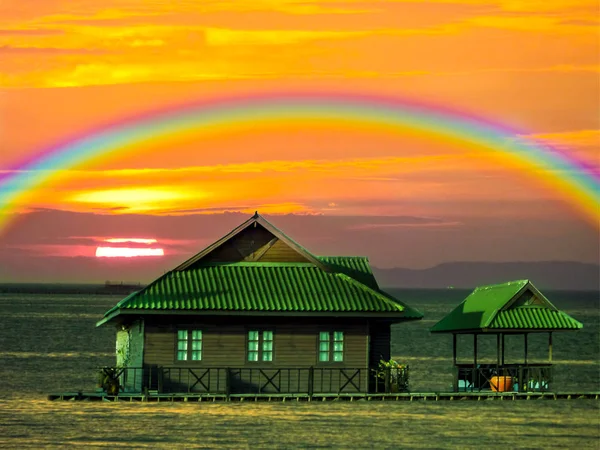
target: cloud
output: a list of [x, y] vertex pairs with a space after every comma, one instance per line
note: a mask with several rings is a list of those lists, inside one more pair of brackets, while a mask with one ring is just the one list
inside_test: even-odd
[[132, 47], [160, 47], [165, 45], [165, 41], [164, 41], [160, 39], [136, 39], [129, 45]]
[[548, 144], [557, 149], [561, 150], [567, 154], [576, 157], [594, 165], [600, 169], [600, 130], [588, 129], [586, 130], [573, 130], [561, 132], [547, 133], [537, 133], [520, 136], [517, 139], [524, 144], [531, 144], [539, 141], [543, 144]]
[[5, 45], [0, 47], [0, 54], [11, 55], [66, 55], [73, 54], [71, 55], [86, 54], [100, 54], [104, 52], [92, 49], [74, 48], [62, 48], [40, 47], [17, 47]]
[[56, 29], [32, 28], [17, 28], [13, 29], [0, 29], [0, 37], [3, 36], [49, 36], [62, 35], [65, 33], [64, 30]]
[[104, 208], [119, 208], [121, 212], [125, 212], [129, 213], [155, 210], [178, 201], [191, 199], [197, 201], [208, 196], [200, 191], [188, 192], [174, 189], [170, 187], [127, 187], [125, 188], [99, 189], [77, 192], [70, 197], [70, 200], [75, 203], [93, 204], [100, 205]]
[[356, 32], [320, 31], [290, 30], [248, 30], [215, 28], [206, 28], [204, 31], [207, 45], [214, 46], [229, 46], [233, 45], [238, 46], [262, 46], [267, 45], [272, 46], [276, 45], [278, 46], [296, 44], [309, 41], [353, 38], [367, 35], [372, 33], [360, 31]]
[[600, 129], [587, 129], [585, 130], [572, 130], [560, 132], [538, 133], [530, 134], [523, 137], [527, 138], [540, 139], [570, 145], [587, 147], [588, 146], [600, 148]]
[[66, 257], [70, 258], [77, 257], [95, 257], [96, 246], [76, 245], [44, 244], [28, 244], [26, 245], [9, 245], [5, 248], [15, 251], [17, 251], [32, 257]]
[[579, 33], [583, 32], [588, 33], [591, 31], [589, 25], [571, 24], [565, 23], [561, 18], [536, 14], [517, 16], [480, 16], [467, 19], [467, 23], [475, 26], [523, 31], [531, 33], [544, 32], [555, 34], [575, 33]]
[[366, 223], [347, 227], [348, 230], [355, 231], [365, 231], [400, 228], [407, 227], [453, 227], [460, 226], [462, 223], [455, 221], [444, 221], [437, 219], [416, 218], [407, 222], [385, 223]]

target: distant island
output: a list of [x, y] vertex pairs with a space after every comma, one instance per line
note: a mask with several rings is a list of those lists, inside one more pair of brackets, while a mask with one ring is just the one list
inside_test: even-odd
[[503, 282], [520, 279], [529, 279], [542, 290], [600, 290], [600, 265], [575, 262], [567, 262], [557, 261], [555, 262], [453, 262], [440, 264], [434, 267], [420, 270], [414, 269], [398, 268], [382, 269], [375, 267], [373, 269], [380, 286], [395, 288], [463, 288], [470, 289], [478, 286]]
[[[600, 291], [600, 265], [575, 262], [558, 262], [459, 262], [443, 263], [431, 268], [423, 269], [392, 268], [386, 269], [372, 267], [378, 282], [382, 288], [465, 289], [472, 289], [477, 286], [500, 283], [513, 280], [528, 279], [544, 290], [567, 290]], [[108, 281], [103, 284], [54, 283], [0, 283], [0, 293], [22, 293], [127, 295], [146, 286], [142, 282], [114, 282]]]
[[139, 283], [106, 282], [103, 284], [51, 283], [0, 283], [0, 293], [35, 294], [58, 294], [75, 295], [79, 294], [108, 295], [120, 295], [124, 296], [136, 291], [140, 290], [146, 285]]

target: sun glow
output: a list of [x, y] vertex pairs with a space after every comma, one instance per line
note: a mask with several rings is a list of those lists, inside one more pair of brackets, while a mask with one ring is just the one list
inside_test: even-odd
[[104, 239], [104, 242], [113, 243], [126, 243], [130, 242], [131, 243], [152, 244], [157, 242], [157, 240], [155, 239], [137, 238], [107, 238], [109, 239]]
[[106, 208], [111, 208], [114, 213], [119, 212], [145, 212], [156, 209], [165, 204], [172, 205], [179, 204], [183, 201], [192, 199], [196, 201], [201, 197], [206, 197], [205, 193], [195, 192], [187, 192], [179, 191], [170, 187], [163, 188], [159, 187], [132, 187], [128, 188], [121, 188], [98, 190], [89, 190], [76, 193], [72, 196], [71, 200], [77, 203], [92, 204]]
[[164, 256], [164, 250], [161, 248], [140, 248], [118, 247], [107, 247], [99, 246], [96, 250], [96, 257], [137, 257], [160, 256]]

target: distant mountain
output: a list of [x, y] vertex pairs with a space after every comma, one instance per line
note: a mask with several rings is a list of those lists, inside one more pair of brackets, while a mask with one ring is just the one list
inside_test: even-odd
[[600, 265], [574, 262], [557, 262], [459, 262], [443, 263], [431, 268], [419, 270], [402, 268], [382, 269], [374, 267], [374, 272], [380, 286], [385, 287], [430, 288], [472, 288], [478, 286], [520, 279], [530, 279], [539, 289], [560, 290], [600, 290]]

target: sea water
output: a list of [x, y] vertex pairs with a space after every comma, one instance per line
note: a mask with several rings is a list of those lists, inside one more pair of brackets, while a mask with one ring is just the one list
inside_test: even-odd
[[[487, 447], [596, 447], [600, 434], [600, 417], [597, 400], [490, 402], [368, 402], [220, 404], [194, 403], [165, 404], [74, 402], [51, 402], [45, 399], [49, 392], [95, 391], [96, 367], [115, 363], [115, 330], [110, 326], [95, 328], [95, 322], [122, 297], [115, 296], [42, 294], [0, 294], [0, 446], [10, 448], [68, 447], [195, 448], [370, 448], [482, 446]], [[452, 340], [450, 335], [431, 335], [428, 329], [459, 303], [469, 292], [458, 290], [392, 290], [387, 292], [424, 312], [424, 319], [394, 326], [392, 332], [392, 353], [395, 359], [410, 366], [410, 389], [417, 392], [449, 391], [452, 383]], [[576, 392], [600, 390], [600, 306], [598, 292], [545, 292], [546, 296], [559, 308], [584, 324], [584, 329], [574, 332], [558, 332], [553, 335], [554, 390]], [[544, 363], [548, 357], [547, 333], [529, 337], [529, 360]], [[523, 357], [522, 335], [506, 339], [506, 363], [521, 362]], [[496, 338], [484, 336], [478, 340], [480, 362], [496, 359]], [[459, 363], [472, 361], [472, 337], [461, 337], [458, 343]]]

